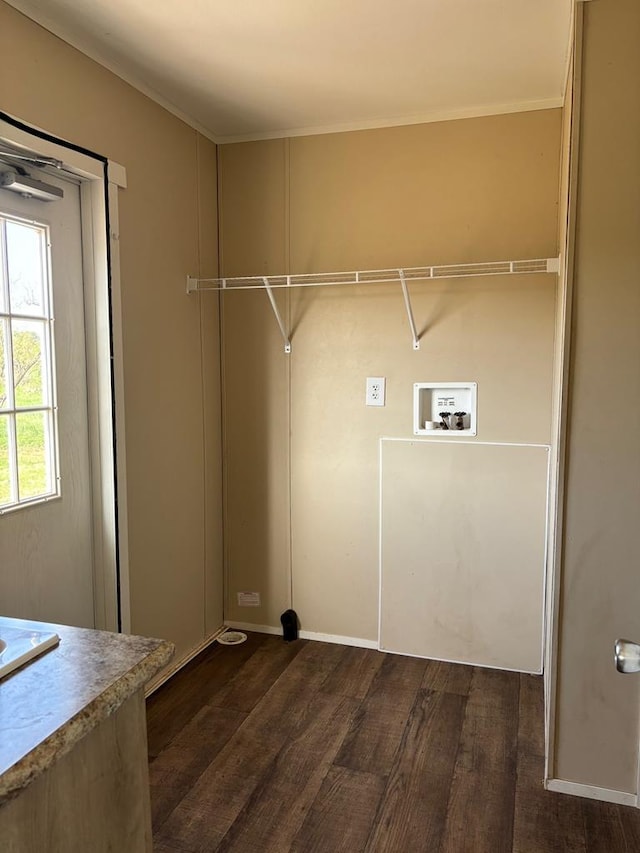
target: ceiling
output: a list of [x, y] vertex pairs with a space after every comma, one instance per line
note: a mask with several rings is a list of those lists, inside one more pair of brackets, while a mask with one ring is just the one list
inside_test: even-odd
[[558, 106], [562, 102], [567, 68], [573, 0], [153, 0], [7, 0], [14, 7], [110, 69], [219, 142], [412, 123]]

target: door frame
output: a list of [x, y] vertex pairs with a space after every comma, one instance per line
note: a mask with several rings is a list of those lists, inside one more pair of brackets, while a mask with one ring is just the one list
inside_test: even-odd
[[567, 437], [573, 296], [577, 177], [580, 122], [580, 93], [582, 62], [582, 40], [583, 10], [580, 2], [573, 6], [571, 30], [571, 48], [568, 60], [564, 110], [568, 112], [565, 125], [566, 134], [561, 140], [559, 195], [559, 215], [564, 220], [562, 228], [559, 218], [560, 264], [558, 283], [555, 350], [554, 357], [552, 444], [553, 449], [547, 584], [547, 603], [545, 641], [544, 683], [545, 757], [544, 782], [545, 788], [553, 790], [556, 776], [556, 715], [559, 660], [561, 578], [564, 538], [564, 491], [566, 467]]
[[106, 630], [131, 632], [130, 614], [123, 360], [121, 288], [120, 284], [118, 190], [126, 188], [126, 172], [124, 167], [99, 155], [26, 124], [13, 116], [0, 112], [0, 139], [16, 147], [61, 161], [62, 171], [80, 182], [83, 265], [90, 467], [91, 471], [94, 610], [95, 627]]
[[564, 548], [565, 481], [567, 469], [567, 458], [570, 392], [570, 364], [572, 357], [576, 233], [578, 225], [578, 183], [581, 137], [583, 43], [584, 37], [585, 0], [577, 0], [573, 7], [572, 40], [564, 109], [569, 112], [567, 137], [563, 141], [563, 156], [568, 155], [567, 179], [559, 198], [561, 214], [565, 219], [565, 240], [561, 246], [559, 323], [556, 347], [556, 362], [554, 436], [556, 451], [554, 502], [552, 518], [553, 536], [549, 553], [549, 606], [547, 616], [547, 647], [545, 665], [545, 787], [549, 790], [627, 806], [640, 808], [640, 742], [636, 751], [636, 793], [613, 790], [557, 778], [557, 727], [560, 650], [562, 579]]

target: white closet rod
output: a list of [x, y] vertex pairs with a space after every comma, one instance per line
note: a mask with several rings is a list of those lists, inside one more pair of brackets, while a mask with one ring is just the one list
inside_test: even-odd
[[288, 275], [261, 275], [241, 277], [207, 278], [187, 277], [187, 293], [208, 290], [214, 291], [264, 289], [267, 285], [273, 288], [349, 285], [383, 283], [419, 280], [530, 273], [557, 273], [559, 269], [559, 258], [552, 258], [475, 263], [452, 265], [436, 265], [408, 268]]
[[559, 258], [551, 258], [492, 262], [362, 271], [266, 276], [256, 276], [210, 279], [187, 277], [187, 293], [199, 291], [264, 290], [267, 295], [284, 341], [285, 354], [291, 353], [291, 342], [274, 297], [272, 289], [284, 288], [311, 287], [387, 283], [400, 282], [412, 337], [413, 349], [418, 350], [420, 346], [407, 282], [480, 276], [543, 273], [559, 273]]

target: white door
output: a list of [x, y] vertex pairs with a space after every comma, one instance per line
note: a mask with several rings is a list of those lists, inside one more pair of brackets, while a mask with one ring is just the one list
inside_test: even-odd
[[68, 180], [38, 174], [29, 169], [31, 175], [61, 189], [64, 197], [51, 202], [28, 198], [6, 189], [0, 189], [0, 522], [0, 614], [89, 627], [94, 627], [92, 520], [88, 433], [82, 242], [79, 186]]

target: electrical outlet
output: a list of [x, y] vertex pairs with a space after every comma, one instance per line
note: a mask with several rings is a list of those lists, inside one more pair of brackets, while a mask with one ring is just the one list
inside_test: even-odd
[[385, 406], [385, 388], [386, 382], [384, 377], [368, 377], [366, 381], [366, 406]]

